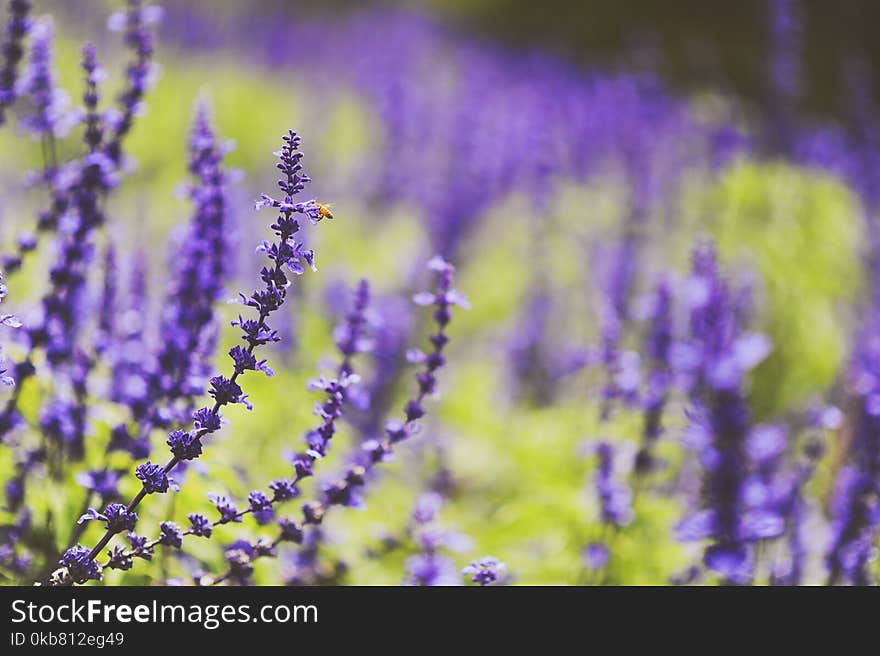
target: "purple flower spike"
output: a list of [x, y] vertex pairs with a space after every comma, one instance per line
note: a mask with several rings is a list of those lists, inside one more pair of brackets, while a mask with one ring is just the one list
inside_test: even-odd
[[24, 54], [24, 40], [31, 27], [29, 16], [31, 5], [28, 0], [10, 0], [9, 5], [9, 17], [5, 31], [5, 38], [0, 51], [2, 58], [2, 65], [0, 65], [0, 127], [5, 123], [5, 111], [16, 99], [15, 87], [19, 66]]
[[711, 539], [702, 559], [708, 568], [720, 574], [725, 582], [738, 585], [750, 582], [753, 575], [752, 542], [780, 534], [782, 528], [771, 496], [754, 494], [772, 483], [774, 464], [779, 440], [773, 431], [750, 431], [750, 413], [743, 389], [745, 375], [768, 351], [766, 340], [743, 334], [740, 318], [727, 285], [718, 272], [714, 245], [705, 242], [694, 250], [692, 274], [685, 287], [690, 313], [691, 334], [687, 357], [682, 359], [692, 406], [688, 413], [691, 423], [687, 433], [690, 445], [697, 453], [703, 468], [700, 508], [694, 510], [679, 526], [680, 539]]
[[128, 0], [127, 10], [112, 15], [108, 21], [108, 28], [115, 32], [123, 32], [125, 45], [130, 50], [131, 59], [127, 66], [126, 86], [118, 97], [118, 111], [110, 117], [108, 121], [111, 132], [110, 139], [106, 149], [110, 158], [118, 165], [122, 159], [121, 143], [131, 130], [135, 117], [143, 112], [143, 98], [155, 81], [157, 69], [152, 61], [154, 36], [149, 29], [158, 23], [162, 15], [162, 10], [154, 6], [143, 6], [142, 0]]
[[[172, 431], [167, 440], [175, 456], [164, 468], [147, 461], [135, 470], [144, 487], [128, 508], [120, 506], [121, 512], [134, 519], [127, 523], [109, 506], [104, 516], [92, 510], [80, 519], [103, 519], [107, 524], [107, 532], [90, 553], [100, 553], [115, 533], [126, 528], [131, 530], [138, 517], [133, 510], [147, 494], [166, 491], [173, 484], [166, 475], [183, 460], [195, 458], [201, 453], [201, 438], [220, 428], [219, 408], [231, 403], [241, 403], [252, 409], [237, 379], [252, 367], [270, 373], [264, 361], [254, 362], [251, 358], [256, 347], [277, 339], [277, 334], [265, 323], [271, 313], [279, 308], [286, 298], [289, 281], [283, 269], [294, 270], [301, 259], [313, 266], [314, 254], [292, 238], [301, 229], [294, 214], [308, 214], [317, 210], [315, 202], [293, 203], [292, 196], [302, 191], [309, 179], [302, 169], [299, 137], [291, 130], [283, 138], [285, 143], [279, 154], [279, 168], [286, 176], [277, 184], [285, 194], [285, 200], [271, 203], [280, 211], [271, 227], [278, 240], [264, 250], [273, 264], [271, 269], [264, 268], [260, 275], [265, 287], [245, 297], [245, 304], [259, 311], [256, 319], [241, 319], [233, 324], [241, 328], [247, 348], [230, 351], [234, 370], [231, 376], [215, 375], [210, 381], [210, 394], [214, 399], [214, 407], [197, 411], [194, 416], [196, 432]], [[218, 523], [241, 522], [243, 514], [252, 513], [261, 521], [269, 521], [275, 499], [295, 496], [293, 487], [276, 486], [273, 490], [275, 498], [271, 500], [261, 494], [251, 496], [249, 509], [241, 513], [234, 502], [222, 496], [209, 495], [220, 515]], [[213, 524], [206, 523], [202, 515], [190, 515], [191, 533], [207, 537], [212, 533]], [[325, 406], [320, 410], [326, 424], [319, 433], [325, 442], [332, 434], [325, 420], [337, 416], [334, 410]], [[343, 389], [350, 383], [356, 382], [353, 376], [343, 375], [331, 390], [335, 398], [341, 398]], [[193, 142], [196, 151], [211, 141], [198, 127]], [[132, 0], [127, 15], [130, 30], [134, 11], [140, 12], [140, 3]], [[269, 555], [275, 551], [269, 543], [253, 550], [255, 555]], [[240, 549], [234, 549], [235, 557], [230, 559], [230, 566], [236, 563], [244, 567]], [[163, 527], [163, 537], [158, 542], [175, 543], [177, 538], [168, 536], [169, 527]], [[197, 156], [192, 161], [192, 167], [201, 171], [206, 163]], [[131, 39], [136, 42], [140, 35], [134, 34]], [[143, 24], [146, 19], [142, 14], [139, 19]]]
[[[405, 421], [392, 420], [387, 422], [385, 433], [381, 438], [372, 438], [362, 442], [362, 451], [347, 468], [344, 476], [334, 482], [323, 484], [321, 498], [303, 505], [303, 527], [319, 525], [327, 511], [331, 506], [364, 507], [362, 488], [365, 484], [373, 467], [378, 463], [388, 461], [394, 456], [394, 446], [415, 433], [420, 419], [425, 415], [423, 404], [428, 393], [424, 381], [428, 376], [434, 382], [438, 370], [446, 363], [442, 353], [450, 340], [444, 331], [452, 319], [451, 306], [464, 304], [461, 295], [454, 292], [454, 267], [441, 258], [432, 258], [429, 268], [438, 274], [436, 290], [423, 298], [430, 296], [434, 309], [433, 317], [438, 331], [429, 337], [433, 350], [417, 359], [422, 368], [417, 374], [418, 394], [404, 406]], [[431, 564], [438, 564], [434, 559], [428, 558], [431, 562], [425, 562], [427, 574]], [[296, 461], [301, 466], [304, 462], [303, 456], [297, 456]], [[416, 303], [422, 300], [422, 296], [417, 296]], [[435, 389], [432, 381], [430, 389]], [[317, 535], [312, 531], [309, 535]]]
[[17, 95], [28, 96], [32, 102], [33, 110], [22, 118], [21, 124], [24, 129], [38, 137], [64, 137], [76, 120], [76, 115], [70, 112], [70, 100], [67, 94], [56, 85], [52, 59], [54, 35], [52, 22], [48, 19], [42, 19], [35, 23], [31, 31], [32, 40], [30, 60], [26, 69], [17, 83]]
[[664, 410], [672, 384], [672, 376], [670, 357], [673, 344], [671, 301], [672, 297], [671, 284], [664, 278], [656, 286], [648, 319], [650, 323], [646, 339], [645, 350], [651, 368], [647, 380], [647, 391], [644, 401], [644, 421], [642, 435], [642, 444], [635, 458], [635, 470], [640, 475], [648, 474], [658, 466], [652, 449], [663, 432], [662, 420]]
[[631, 491], [628, 485], [622, 481], [616, 480], [614, 473], [614, 451], [612, 445], [606, 442], [602, 442], [597, 446], [598, 468], [595, 485], [600, 505], [600, 517], [602, 522], [618, 527], [627, 526], [633, 520], [633, 513], [631, 505]]
[[838, 472], [832, 499], [832, 540], [825, 559], [828, 566], [828, 582], [834, 584], [845, 582], [855, 585], [868, 585], [872, 583], [871, 564], [877, 532], [880, 527], [880, 513], [878, 509], [878, 482], [880, 478], [880, 373], [880, 344], [876, 336], [877, 316], [873, 315], [860, 335], [850, 373], [850, 386], [854, 399], [852, 438], [847, 460]]

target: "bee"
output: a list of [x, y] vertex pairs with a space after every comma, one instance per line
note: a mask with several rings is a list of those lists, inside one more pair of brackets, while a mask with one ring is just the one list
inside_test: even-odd
[[318, 209], [318, 216], [317, 221], [323, 220], [324, 218], [333, 219], [334, 217], [331, 211], [333, 205], [328, 203], [324, 204], [315, 202]]

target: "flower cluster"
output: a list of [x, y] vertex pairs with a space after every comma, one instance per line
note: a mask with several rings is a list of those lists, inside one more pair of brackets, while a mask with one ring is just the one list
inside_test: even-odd
[[[215, 584], [230, 580], [240, 582], [250, 577], [252, 560], [275, 555], [275, 548], [283, 542], [303, 543], [305, 549], [311, 549], [316, 545], [314, 536], [326, 513], [333, 506], [362, 507], [361, 491], [374, 465], [392, 458], [394, 445], [415, 433], [418, 422], [424, 415], [423, 403], [426, 397], [436, 391], [436, 373], [445, 362], [443, 351], [449, 340], [445, 331], [452, 318], [451, 310], [454, 305], [467, 307], [467, 301], [454, 287], [454, 267], [440, 257], [433, 257], [428, 267], [438, 276], [436, 291], [414, 295], [415, 304], [434, 307], [433, 318], [439, 329], [429, 338], [433, 348], [428, 355], [416, 350], [409, 354], [410, 360], [422, 364], [423, 369], [416, 374], [418, 394], [404, 405], [405, 421], [389, 420], [386, 425], [386, 438], [367, 441], [341, 478], [333, 482], [323, 484], [321, 498], [301, 505], [302, 520], [296, 523], [286, 519], [279, 520], [280, 534], [275, 540], [250, 543], [239, 541], [225, 551], [229, 570], [220, 576], [201, 579], [201, 583]], [[224, 497], [212, 497], [221, 518], [215, 524], [237, 521], [246, 514], [266, 511], [266, 506], [299, 494], [291, 494], [298, 480], [313, 475], [314, 462], [325, 454], [344, 400], [339, 381], [320, 380], [311, 386], [328, 394], [328, 400], [325, 404], [316, 406], [316, 414], [324, 420], [323, 428], [306, 434], [307, 450], [291, 457], [296, 477], [290, 487], [277, 480], [273, 485], [274, 498], [268, 499], [262, 495], [251, 495], [249, 508], [242, 511]], [[365, 292], [362, 285], [356, 294], [355, 308], [362, 307], [348, 316], [361, 316], [365, 307]], [[349, 369], [347, 349], [340, 347], [344, 358], [340, 370]], [[342, 373], [343, 379], [351, 382], [355, 375]], [[358, 318], [356, 325], [362, 327], [365, 323]], [[264, 196], [265, 204], [271, 205], [271, 200]]]
[[[87, 154], [62, 166], [57, 161], [55, 142], [79, 117], [79, 113], [68, 111], [68, 97], [55, 83], [51, 65], [52, 25], [47, 19], [34, 25], [29, 66], [16, 85], [31, 98], [32, 112], [23, 117], [22, 125], [42, 138], [45, 163], [44, 176], [51, 192], [51, 203], [38, 215], [37, 232], [55, 231], [63, 224], [55, 260], [49, 269], [50, 288], [41, 301], [42, 313], [34, 324], [28, 326], [29, 357], [16, 368], [23, 380], [35, 375], [34, 356], [38, 350], [44, 350], [57, 381], [67, 383], [41, 420], [45, 430], [53, 434], [61, 449], [76, 457], [81, 456], [85, 427], [85, 401], [88, 395], [87, 378], [93, 363], [78, 343], [83, 318], [79, 309], [87, 284], [89, 268], [94, 256], [96, 234], [105, 221], [101, 199], [119, 183], [118, 167], [122, 138], [128, 130], [115, 132], [113, 140], [102, 143], [104, 123], [113, 123], [112, 117], [98, 114], [98, 84], [104, 75], [96, 62], [94, 49], [87, 45], [83, 51], [83, 66], [86, 82], [84, 97]], [[19, 270], [25, 254], [36, 251], [36, 237], [24, 235], [19, 238], [18, 252], [3, 259], [9, 271]], [[17, 424], [18, 396], [16, 392], [0, 413], [0, 435], [5, 435]], [[151, 37], [142, 25], [140, 30], [144, 39], [150, 41]], [[130, 7], [140, 9], [139, 0], [131, 0]], [[137, 44], [129, 40], [129, 47], [137, 48]]]
[[[257, 489], [248, 494], [248, 505], [243, 510], [225, 496], [211, 494], [211, 500], [220, 517], [212, 522], [201, 514], [189, 514], [191, 527], [181, 534], [211, 537], [213, 528], [221, 524], [240, 522], [245, 515], [253, 516], [258, 525], [266, 525], [275, 520], [275, 505], [300, 497], [299, 482], [313, 475], [315, 462], [325, 455], [335, 432], [338, 419], [342, 416], [346, 395], [360, 378], [353, 370], [353, 356], [367, 348], [365, 313], [368, 307], [370, 295], [368, 282], [362, 279], [355, 290], [353, 307], [346, 315], [345, 321], [337, 331], [337, 346], [342, 358], [337, 370], [337, 377], [329, 380], [321, 378], [310, 383], [309, 390], [323, 392], [325, 401], [315, 405], [315, 413], [322, 423], [304, 435], [307, 450], [289, 456], [294, 472], [293, 478], [273, 480], [269, 485], [271, 496]], [[283, 516], [275, 522], [280, 533], [273, 542], [259, 542], [252, 545], [244, 541], [239, 541], [225, 551], [230, 570], [226, 575], [202, 582], [215, 584], [231, 579], [241, 582], [250, 575], [250, 559], [275, 555], [275, 547], [284, 542], [302, 544], [304, 537], [302, 524]], [[242, 356], [242, 351], [232, 356], [234, 361]], [[207, 421], [212, 415], [206, 414], [202, 420]], [[259, 368], [253, 362], [249, 369]]]
[[[30, 86], [38, 112], [24, 119], [26, 125], [44, 135], [45, 178], [52, 192], [51, 203], [39, 213], [36, 228], [38, 234], [56, 230], [71, 206], [69, 191], [77, 186], [84, 169], [92, 176], [100, 176], [106, 190], [115, 187], [118, 180], [119, 163], [122, 157], [122, 141], [132, 127], [134, 115], [140, 111], [140, 102], [147, 89], [146, 78], [140, 83], [129, 75], [129, 84], [122, 96], [137, 101], [131, 107], [128, 120], [120, 122], [122, 114], [111, 111], [99, 112], [97, 88], [104, 76], [103, 70], [97, 65], [94, 48], [87, 45], [83, 50], [83, 68], [87, 78], [83, 112], [63, 111], [68, 103], [66, 95], [54, 85], [50, 59], [52, 30], [51, 23], [43, 22], [39, 28], [27, 75], [18, 80], [18, 87]], [[162, 13], [155, 7], [142, 8], [140, 0], [129, 0], [129, 11], [123, 23], [132, 22], [132, 36], [124, 41], [133, 54], [138, 64], [130, 64], [128, 70], [155, 71], [150, 63], [152, 37], [147, 28], [158, 21]], [[54, 136], [56, 131], [63, 132], [79, 120], [83, 114], [86, 126], [84, 139], [88, 147], [87, 162], [73, 162], [68, 166], [58, 168]], [[14, 17], [9, 30], [12, 35], [12, 25], [20, 36], [9, 40], [10, 52], [18, 53], [15, 63], [20, 57], [20, 37], [32, 27], [26, 17], [28, 3], [23, 0], [12, 0]], [[31, 233], [19, 235], [17, 253], [4, 255], [1, 263], [10, 272], [20, 268], [26, 255], [37, 250], [37, 236]], [[7, 69], [10, 80], [14, 78], [14, 66], [10, 57]], [[112, 20], [110, 26], [119, 26], [119, 18]], [[108, 128], [112, 131], [112, 138], [104, 138]], [[0, 102], [0, 125], [3, 112]]]

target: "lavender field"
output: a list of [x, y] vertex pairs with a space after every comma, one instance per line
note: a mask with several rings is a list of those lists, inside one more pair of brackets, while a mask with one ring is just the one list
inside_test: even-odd
[[0, 583], [16, 585], [865, 585], [877, 582], [880, 517], [880, 125], [871, 60], [853, 56], [840, 69], [842, 117], [803, 112], [804, 7], [795, 0], [762, 2], [766, 102], [756, 103], [719, 81], [685, 89], [635, 57], [631, 65], [585, 65], [539, 46], [514, 46], [448, 20], [431, 2], [310, 12], [283, 3], [173, 2], [162, 8], [137, 0], [4, 0], [0, 23], [0, 466]]

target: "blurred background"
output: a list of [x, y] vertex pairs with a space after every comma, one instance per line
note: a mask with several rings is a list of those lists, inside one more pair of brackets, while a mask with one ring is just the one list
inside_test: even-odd
[[[413, 385], [405, 349], [426, 346], [427, 317], [408, 301], [430, 281], [424, 265], [435, 252], [454, 262], [472, 310], [455, 312], [449, 358], [423, 430], [367, 485], [366, 510], [332, 509], [313, 548], [290, 550], [256, 567], [255, 582], [395, 584], [407, 579], [418, 543], [409, 518], [419, 494], [434, 490], [446, 500], [437, 522], [460, 538], [444, 542], [456, 568], [489, 552], [505, 561], [513, 581], [525, 584], [663, 584], [699, 560], [699, 544], [678, 542], [673, 534], [697, 488], [682, 441], [687, 423], [684, 395], [671, 395], [656, 452], [664, 465], [636, 487], [632, 519], [614, 530], [601, 519], [595, 443], [605, 439], [617, 446], [616, 476], [628, 481], [642, 435], [649, 359], [642, 347], [651, 330], [650, 302], [658, 280], [685, 281], [692, 249], [700, 239], [715, 239], [725, 277], [743, 296], [750, 329], [768, 336], [773, 350], [749, 377], [748, 400], [754, 425], [784, 425], [791, 449], [821, 432], [829, 451], [811, 483], [810, 562], [804, 582], [821, 582], [832, 480], [845, 455], [845, 424], [814, 425], [802, 419], [817, 408], [845, 405], [847, 369], [865, 316], [872, 314], [873, 223], [880, 198], [880, 125], [876, 120], [879, 4], [865, 0], [830, 3], [758, 0], [737, 3], [468, 0], [401, 2], [166, 0], [155, 51], [160, 73], [128, 141], [129, 171], [108, 203], [104, 242], [117, 248], [120, 313], [141, 317], [140, 354], [162, 343], [158, 320], [178, 229], [189, 220], [190, 206], [175, 190], [186, 180], [187, 132], [197, 98], [209, 100], [218, 134], [236, 145], [225, 161], [242, 176], [229, 190], [229, 297], [255, 283], [260, 262], [253, 248], [264, 236], [267, 215], [250, 210], [261, 192], [274, 192], [274, 153], [287, 127], [300, 131], [314, 197], [334, 204], [334, 218], [307, 232], [319, 273], [302, 277], [279, 326], [284, 342], [267, 354], [278, 376], [246, 381], [255, 411], [229, 410], [230, 427], [186, 473], [181, 493], [149, 499], [140, 516], [143, 527], [170, 518], [185, 526], [187, 512], [211, 512], [208, 492], [239, 498], [291, 470], [283, 455], [301, 448], [302, 436], [315, 422], [306, 381], [335, 367], [333, 328], [343, 317], [358, 279], [367, 277], [373, 288], [373, 353], [357, 357], [373, 405], [353, 414], [312, 485], [341, 472], [347, 457], [399, 412]], [[118, 2], [98, 0], [36, 0], [36, 14], [54, 15], [57, 75], [75, 100], [80, 95], [79, 46], [96, 42], [109, 98], [123, 83], [121, 40], [105, 28]], [[9, 245], [31, 225], [44, 198], [21, 184], [42, 165], [40, 147], [8, 129], [0, 133], [0, 244]], [[219, 568], [224, 543], [261, 534], [258, 526], [219, 527], [217, 540], [194, 542], [184, 557], [167, 550], [127, 572], [107, 573], [108, 583], [189, 582], [193, 570]], [[26, 497], [45, 541], [65, 546], [85, 496], [75, 473], [105, 461], [100, 447]], [[11, 284], [9, 306], [26, 321], [44, 286], [45, 262], [34, 256]], [[111, 402], [91, 412], [91, 439], [102, 445], [125, 409]], [[37, 377], [21, 391], [30, 424], [39, 425], [39, 400], [52, 392], [52, 380]], [[234, 343], [236, 307], [221, 304], [221, 355]], [[608, 565], [597, 575], [586, 546], [599, 541], [613, 545]], [[97, 271], [86, 314], [99, 312], [101, 280]], [[113, 372], [98, 370], [94, 389], [108, 391]], [[126, 475], [119, 486], [124, 497], [136, 490], [136, 480]], [[62, 154], [76, 154], [80, 144], [73, 137], [60, 145]], [[128, 455], [115, 453], [111, 466], [131, 470]], [[16, 458], [7, 450], [0, 466], [12, 472]], [[156, 430], [153, 453], [163, 452], [165, 435]], [[90, 527], [83, 542], [97, 540], [99, 527]], [[676, 331], [688, 321], [679, 308]], [[138, 281], [137, 262], [149, 273]]]

